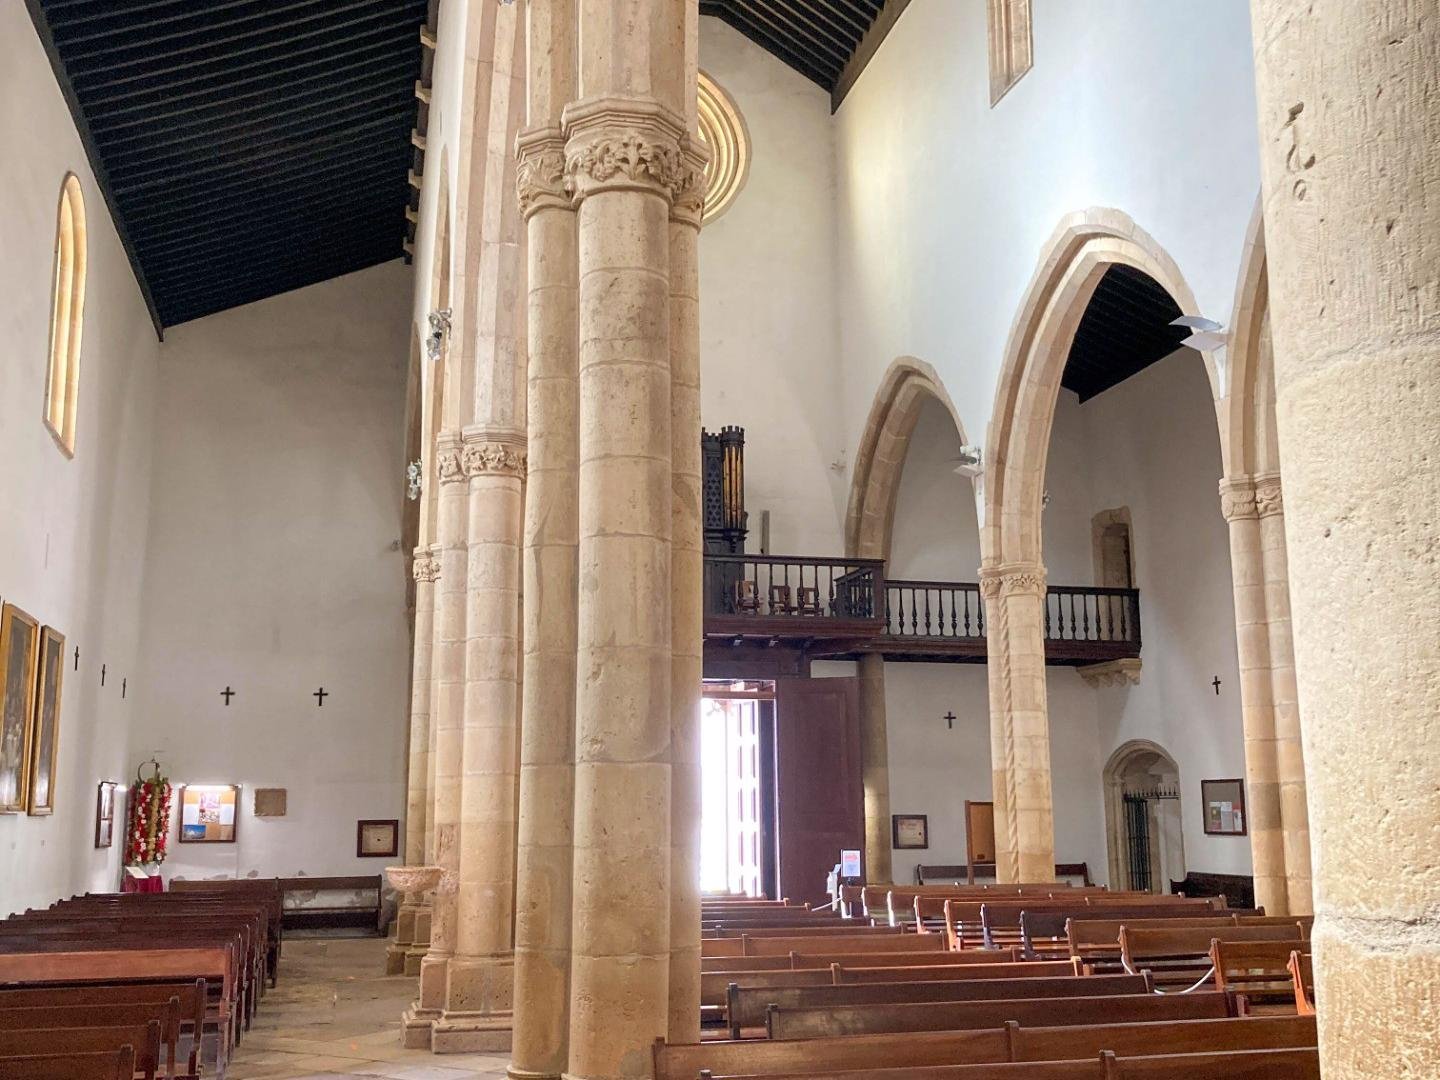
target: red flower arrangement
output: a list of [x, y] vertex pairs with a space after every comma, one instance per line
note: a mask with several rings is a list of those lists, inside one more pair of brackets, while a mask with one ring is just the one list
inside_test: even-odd
[[130, 786], [128, 797], [126, 844], [124, 861], [126, 865], [160, 864], [166, 857], [173, 790], [169, 780], [161, 774], [159, 763], [152, 759], [153, 771], [149, 779], [143, 778], [137, 770], [137, 780]]

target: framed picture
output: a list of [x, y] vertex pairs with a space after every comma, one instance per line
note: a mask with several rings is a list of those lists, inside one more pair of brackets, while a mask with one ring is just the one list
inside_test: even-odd
[[117, 786], [115, 782], [102, 781], [98, 784], [96, 811], [95, 848], [110, 848], [113, 843], [114, 830], [115, 800]]
[[928, 849], [928, 815], [892, 815], [892, 846], [896, 849]]
[[1247, 836], [1248, 825], [1246, 814], [1243, 779], [1202, 780], [1202, 804], [1204, 812], [1204, 832], [1208, 835], [1233, 836]]
[[357, 844], [356, 857], [362, 858], [379, 857], [395, 857], [398, 853], [398, 819], [365, 819], [357, 822]]
[[37, 621], [15, 606], [7, 603], [0, 610], [0, 813], [23, 812], [27, 805], [29, 773], [28, 766], [33, 740], [35, 710], [36, 670], [39, 630]]
[[39, 635], [37, 698], [27, 792], [27, 813], [38, 816], [53, 813], [65, 647], [65, 637], [52, 627], [44, 626]]
[[181, 819], [179, 841], [183, 843], [230, 843], [235, 842], [240, 790], [239, 785], [185, 785], [180, 790]]

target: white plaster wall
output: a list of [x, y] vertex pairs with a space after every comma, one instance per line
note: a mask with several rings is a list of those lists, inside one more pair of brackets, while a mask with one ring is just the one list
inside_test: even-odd
[[[1227, 526], [1221, 514], [1216, 487], [1220, 473], [1220, 452], [1208, 382], [1199, 356], [1183, 349], [1084, 405], [1067, 390], [1060, 394], [1047, 472], [1051, 501], [1044, 514], [1044, 556], [1051, 583], [1091, 584], [1094, 580], [1090, 519], [1099, 511], [1127, 506], [1131, 509], [1133, 555], [1141, 605], [1143, 671], [1138, 686], [1090, 689], [1071, 673], [1051, 671], [1051, 730], [1068, 721], [1069, 704], [1062, 708], [1055, 694], [1061, 685], [1076, 717], [1091, 707], [1098, 734], [1097, 760], [1086, 765], [1098, 792], [1102, 766], [1119, 746], [1133, 739], [1149, 739], [1165, 747], [1180, 766], [1184, 844], [1188, 870], [1250, 874], [1249, 839], [1204, 835], [1200, 781], [1244, 776], [1243, 736]], [[1057, 791], [1073, 764], [1057, 752], [1054, 757]], [[1222, 681], [1218, 697], [1211, 682], [1217, 674]]]
[[700, 22], [700, 66], [733, 97], [747, 124], [753, 150], [748, 183], [724, 216], [704, 227], [700, 240], [701, 294], [702, 420], [709, 430], [736, 423], [747, 430], [746, 471], [751, 551], [759, 551], [761, 512], [770, 510], [772, 554], [842, 554], [842, 523], [849, 475], [830, 467], [847, 454], [846, 433], [836, 420], [840, 408], [839, 351], [834, 232], [833, 132], [828, 94], [715, 18]]
[[[412, 274], [397, 261], [180, 326], [168, 333], [163, 352], [147, 583], [145, 674], [133, 749], [136, 759], [156, 751], [175, 782], [242, 784], [237, 844], [176, 845], [180, 814], [175, 813], [166, 877], [377, 873], [385, 860], [354, 858], [357, 819], [403, 818], [408, 660], [403, 554], [398, 550], [403, 479], [403, 409]], [[253, 792], [259, 786], [288, 788], [288, 815], [277, 819], [253, 818]], [[322, 685], [331, 694], [319, 708], [312, 693]], [[238, 693], [227, 708], [219, 692], [228, 685]]]
[[[93, 847], [96, 786], [102, 780], [124, 781], [132, 769], [127, 736], [139, 713], [134, 691], [138, 669], [141, 575], [150, 493], [149, 445], [158, 338], [24, 4], [0, 4], [0, 188], [6, 196], [0, 227], [0, 442], [0, 596], [67, 635], [67, 654], [80, 647], [80, 671], [67, 661], [62, 698], [55, 813], [49, 817], [0, 816], [0, 916], [79, 891], [113, 888], [118, 881], [121, 845], [100, 851]], [[82, 345], [75, 457], [67, 460], [43, 423], [58, 197], [66, 171], [78, 174], [86, 207], [88, 271]], [[100, 665], [107, 665], [106, 686], [100, 687]]]
[[977, 0], [913, 0], [836, 114], [840, 331], [847, 446], [855, 446], [885, 365], [902, 354], [934, 364], [974, 442], [987, 432], [1006, 338], [1048, 238], [1065, 214], [1095, 205], [1126, 211], [1174, 257], [1206, 314], [1224, 321], [1230, 312], [1242, 244], [1259, 183], [1248, 4], [1243, 0], [1215, 0], [1200, 7], [1182, 0], [1034, 0], [1034, 67], [993, 110], [989, 104], [985, 5]]

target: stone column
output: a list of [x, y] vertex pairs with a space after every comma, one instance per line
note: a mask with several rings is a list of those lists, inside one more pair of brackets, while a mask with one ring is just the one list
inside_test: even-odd
[[[412, 561], [412, 575], [416, 585], [414, 638], [412, 656], [411, 702], [405, 833], [405, 862], [409, 865], [423, 865], [426, 855], [425, 844], [426, 824], [429, 814], [431, 659], [433, 649], [434, 591], [439, 572], [439, 561], [433, 558], [428, 545], [415, 548]], [[386, 974], [401, 974], [405, 972], [407, 957], [416, 944], [420, 910], [428, 908], [428, 899], [424, 895], [405, 894], [397, 912], [395, 937], [387, 949]]]
[[1044, 645], [1046, 579], [1044, 567], [1037, 564], [1005, 564], [981, 568], [980, 578], [986, 623], [997, 878], [1001, 882], [1053, 882], [1055, 860], [1052, 791]]
[[1440, 1076], [1440, 1025], [1436, 1024], [1434, 988], [1440, 984], [1440, 874], [1435, 871], [1440, 800], [1440, 642], [1435, 622], [1440, 583], [1440, 423], [1440, 88], [1436, 81], [1440, 28], [1433, 0], [1358, 0], [1354, 3], [1257, 0], [1252, 4], [1266, 235], [1298, 695], [1303, 715], [1316, 905], [1314, 944], [1322, 1071], [1327, 1080]]
[[878, 653], [862, 654], [858, 663], [859, 689], [859, 714], [864, 801], [866, 880], [876, 884], [893, 882], [891, 816], [889, 786], [887, 716], [886, 712], [884, 658]]
[[430, 946], [420, 965], [420, 998], [402, 1018], [402, 1041], [409, 1048], [428, 1048], [431, 1044], [431, 1028], [443, 1010], [446, 998], [447, 970], [456, 942], [456, 899], [459, 888], [460, 859], [459, 836], [464, 712], [469, 499], [461, 456], [461, 437], [458, 431], [444, 431], [437, 437], [436, 458], [440, 490], [437, 528], [440, 569], [435, 611], [434, 684], [431, 704], [434, 735], [434, 778], [432, 789], [434, 840], [432, 859], [445, 871], [432, 899]]
[[[431, 658], [428, 667], [428, 700], [431, 708], [426, 755], [426, 798], [423, 840], [423, 860], [428, 865], [435, 865], [435, 828], [434, 797], [437, 754], [435, 750], [437, 735], [434, 713], [438, 672], [434, 661], [435, 643], [439, 630], [439, 620], [432, 615], [432, 627], [428, 646]], [[423, 959], [430, 945], [433, 910], [432, 894], [426, 893], [421, 898], [416, 913], [414, 940], [406, 956], [404, 974], [411, 976], [419, 976]], [[431, 543], [428, 549], [437, 580], [440, 566], [441, 548], [438, 543]]]
[[565, 141], [557, 121], [568, 95], [536, 105], [552, 65], [569, 70], [573, 86], [574, 6], [561, 3], [531, 10], [531, 114], [557, 120], [556, 126], [530, 129], [519, 141], [519, 196], [529, 240], [529, 464], [524, 546], [525, 646], [517, 880], [514, 1031], [511, 1077], [554, 1080], [567, 1065], [574, 793], [578, 508], [578, 345], [575, 214], [563, 182]]
[[1278, 779], [1276, 730], [1272, 686], [1264, 547], [1254, 477], [1240, 476], [1220, 481], [1221, 509], [1229, 525], [1242, 717], [1246, 764], [1246, 804], [1256, 902], [1270, 914], [1281, 915], [1289, 913], [1285, 850]]
[[670, 218], [673, 199], [685, 175], [683, 101], [687, 15], [695, 0], [581, 0], [580, 70], [583, 99], [566, 109], [567, 175], [579, 204], [580, 415], [579, 582], [573, 950], [568, 1074], [580, 1080], [611, 1080], [648, 1075], [652, 1040], [668, 1034], [671, 902], [672, 638], [672, 408], [670, 308]]
[[1282, 487], [1279, 473], [1264, 473], [1256, 476], [1256, 499], [1264, 570], [1271, 704], [1274, 711], [1276, 762], [1289, 914], [1307, 915], [1313, 912], [1309, 817], [1301, 725], [1296, 684]]
[[[671, 736], [672, 766], [671, 823], [671, 899], [668, 1039], [677, 1043], [700, 1041], [701, 803], [700, 716], [703, 669], [703, 548], [700, 373], [699, 288], [699, 240], [705, 190], [705, 160], [696, 138], [686, 150], [671, 212], [669, 231], [670, 268], [671, 402], [672, 447], [671, 554], [672, 593]], [[694, 97], [698, 75], [693, 69], [687, 73], [688, 98]], [[694, 109], [687, 104], [689, 130], [695, 130]]]

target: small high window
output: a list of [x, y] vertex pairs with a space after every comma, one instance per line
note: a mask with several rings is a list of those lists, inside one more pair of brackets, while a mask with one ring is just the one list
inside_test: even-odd
[[86, 271], [86, 230], [83, 200], [78, 179], [73, 173], [67, 175], [61, 189], [56, 233], [49, 358], [45, 411], [45, 421], [66, 455], [74, 456]]

